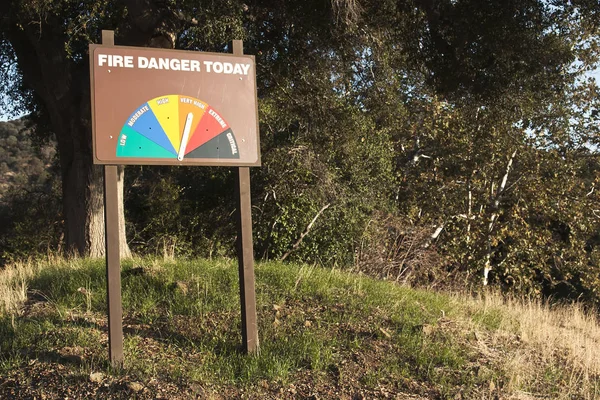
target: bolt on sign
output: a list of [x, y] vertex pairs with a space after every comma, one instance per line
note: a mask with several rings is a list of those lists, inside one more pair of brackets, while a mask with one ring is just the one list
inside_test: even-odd
[[94, 163], [110, 165], [185, 165], [260, 166], [256, 86], [256, 73], [254, 56], [119, 46], [90, 45]]

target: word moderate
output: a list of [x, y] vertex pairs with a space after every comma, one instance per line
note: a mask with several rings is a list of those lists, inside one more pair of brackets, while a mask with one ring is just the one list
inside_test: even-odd
[[150, 57], [122, 55], [102, 54], [98, 54], [96, 59], [98, 67], [121, 68], [132, 68], [197, 72], [204, 72], [221, 74], [248, 75], [250, 68], [250, 64], [211, 61], [206, 60], [202, 61], [191, 59], [170, 58], [162, 57]]

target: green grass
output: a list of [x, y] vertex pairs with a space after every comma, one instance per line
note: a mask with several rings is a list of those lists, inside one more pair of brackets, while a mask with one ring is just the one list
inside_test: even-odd
[[[105, 266], [102, 260], [55, 261], [36, 268], [28, 283], [30, 300], [21, 316], [16, 318], [5, 313], [0, 319], [0, 375], [19, 376], [18, 370], [33, 362], [64, 365], [71, 374], [85, 380], [90, 372], [99, 371], [151, 385], [153, 381], [176, 382], [179, 386], [201, 385], [206, 393], [248, 393], [279, 396], [286, 387], [314, 388], [326, 392], [332, 388], [352, 394], [365, 391], [375, 398], [387, 393], [416, 393], [426, 398], [486, 398], [497, 393], [537, 390], [542, 396], [565, 392], [560, 384], [570, 372], [557, 359], [547, 362], [534, 381], [522, 379], [523, 383], [514, 383], [514, 370], [505, 368], [501, 356], [488, 354], [495, 338], [511, 334], [502, 326], [514, 326], [512, 317], [500, 307], [479, 307], [463, 304], [452, 296], [408, 288], [340, 271], [309, 266], [267, 262], [256, 265], [256, 287], [260, 342], [260, 354], [246, 357], [240, 350], [240, 320], [237, 264], [228, 260], [201, 260], [165, 262], [147, 258], [123, 262], [122, 278], [125, 339], [125, 364], [122, 370], [112, 371], [107, 360]], [[507, 354], [519, 347], [506, 347]], [[588, 390], [580, 396], [592, 398]], [[482, 344], [482, 334], [490, 343]], [[504, 349], [504, 341], [495, 350]]]

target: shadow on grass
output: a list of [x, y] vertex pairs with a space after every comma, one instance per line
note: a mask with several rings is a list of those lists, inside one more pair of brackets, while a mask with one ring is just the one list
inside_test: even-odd
[[[188, 333], [184, 334], [170, 326], [167, 322], [159, 322], [147, 327], [140, 327], [126, 326], [123, 330], [125, 335], [135, 336], [152, 339], [167, 346], [172, 345], [176, 345], [183, 350], [189, 350], [196, 351], [204, 349], [211, 352], [220, 357], [229, 357], [238, 354], [245, 354], [241, 341], [241, 334], [238, 330], [234, 332], [230, 330], [217, 332], [212, 332], [226, 336], [217, 340], [206, 331], [202, 334], [194, 335]], [[238, 339], [232, 338], [236, 334], [240, 335]], [[136, 323], [132, 320], [131, 326]]]

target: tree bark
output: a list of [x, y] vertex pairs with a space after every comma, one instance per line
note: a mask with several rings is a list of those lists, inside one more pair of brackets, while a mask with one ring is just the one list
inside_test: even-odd
[[119, 166], [118, 171], [118, 180], [117, 184], [118, 194], [118, 213], [119, 219], [120, 257], [123, 258], [129, 258], [133, 255], [127, 243], [126, 236], [126, 227], [124, 213], [124, 174], [125, 166]]

